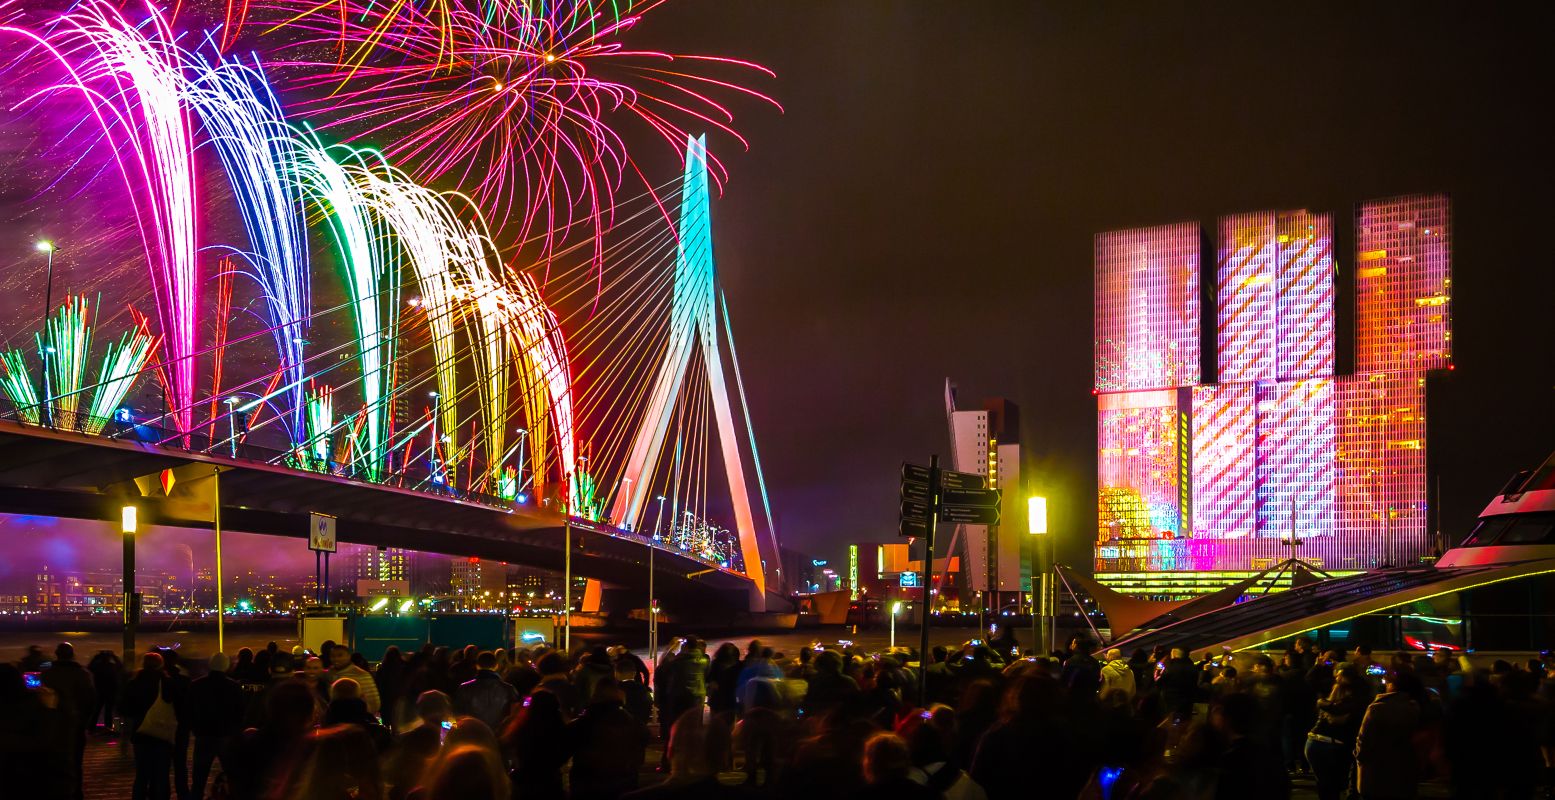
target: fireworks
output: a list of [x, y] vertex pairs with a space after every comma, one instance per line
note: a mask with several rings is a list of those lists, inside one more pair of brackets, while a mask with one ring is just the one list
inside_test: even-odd
[[201, 122], [205, 139], [216, 151], [231, 185], [250, 248], [240, 253], [267, 306], [272, 323], [270, 329], [285, 382], [282, 393], [288, 397], [288, 428], [295, 443], [301, 433], [305, 374], [303, 352], [311, 310], [309, 260], [301, 205], [297, 184], [296, 143], [261, 68], [230, 59], [187, 58], [185, 98]]
[[85, 99], [111, 150], [132, 203], [154, 294], [166, 352], [160, 371], [170, 401], [172, 422], [179, 431], [189, 431], [194, 398], [198, 267], [195, 212], [197, 207], [192, 131], [183, 97], [182, 56], [166, 18], [153, 7], [146, 26], [134, 27], [106, 0], [84, 0], [75, 10], [60, 17], [46, 38], [16, 25], [0, 27], [0, 32], [36, 43], [68, 73], [66, 80], [36, 91], [28, 101], [62, 91], [77, 92]]
[[[688, 137], [687, 127], [717, 130], [745, 144], [732, 125], [734, 113], [719, 97], [732, 95], [775, 101], [718, 74], [773, 75], [762, 66], [734, 59], [633, 49], [625, 42], [631, 30], [656, 2], [619, 16], [595, 3], [511, 4], [501, 7], [500, 24], [492, 24], [492, 9], [457, 0], [443, 0], [424, 8], [401, 2], [340, 6], [338, 19], [307, 0], [283, 0], [278, 7], [295, 15], [287, 30], [304, 32], [299, 52], [318, 52], [346, 42], [336, 62], [294, 61], [288, 65], [303, 70], [296, 87], [315, 98], [300, 107], [327, 116], [320, 128], [347, 135], [347, 141], [378, 141], [391, 161], [407, 164], [418, 181], [449, 180], [464, 188], [492, 219], [514, 221], [509, 232], [549, 253], [577, 229], [592, 237], [596, 267], [603, 262], [602, 234], [613, 222], [616, 199], [628, 175], [640, 174], [619, 122], [632, 121], [676, 151]], [[710, 159], [716, 179], [722, 179], [722, 165]]]

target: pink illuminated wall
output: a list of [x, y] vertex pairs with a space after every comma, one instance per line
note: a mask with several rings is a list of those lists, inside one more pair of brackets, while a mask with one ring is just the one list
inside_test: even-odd
[[1193, 535], [1200, 538], [1231, 539], [1253, 536], [1257, 529], [1257, 396], [1255, 384], [1247, 383], [1196, 387], [1193, 391], [1192, 423], [1193, 431]]

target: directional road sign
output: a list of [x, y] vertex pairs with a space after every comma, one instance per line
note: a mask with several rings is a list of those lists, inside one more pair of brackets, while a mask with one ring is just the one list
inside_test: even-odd
[[903, 482], [901, 485], [901, 499], [905, 501], [912, 501], [926, 503], [930, 500], [927, 484]]
[[1000, 510], [997, 506], [989, 507], [950, 506], [942, 505], [939, 510], [938, 518], [941, 522], [963, 524], [981, 524], [988, 525], [997, 524], [1000, 520]]
[[945, 506], [992, 507], [999, 506], [1002, 494], [1001, 490], [976, 489], [972, 490], [958, 489], [944, 489], [941, 494], [941, 504]]
[[[973, 490], [986, 488], [987, 480], [985, 476], [944, 470], [940, 470], [942, 488], [949, 489], [962, 489]], [[911, 483], [927, 486], [929, 479], [929, 468], [904, 462], [902, 469], [902, 480], [904, 485]]]
[[927, 520], [930, 512], [928, 503], [904, 500], [901, 504], [900, 511], [901, 518], [905, 520]]
[[903, 537], [908, 537], [917, 538], [926, 537], [928, 533], [927, 523], [926, 519], [919, 520], [907, 519], [902, 519], [899, 524], [899, 535]]

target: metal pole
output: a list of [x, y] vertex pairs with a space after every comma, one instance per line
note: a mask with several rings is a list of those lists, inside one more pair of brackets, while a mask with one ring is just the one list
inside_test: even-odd
[[657, 637], [657, 621], [656, 604], [654, 596], [654, 573], [655, 547], [651, 538], [648, 542], [648, 627], [650, 662], [656, 663]]
[[[933, 455], [930, 460], [928, 496], [929, 494], [925, 542], [925, 569], [932, 575], [933, 569], [934, 543], [939, 505], [940, 485], [939, 456]], [[923, 613], [920, 634], [918, 685], [918, 699], [920, 706], [927, 707], [927, 670], [930, 665], [930, 603], [926, 601], [923, 605]], [[925, 595], [927, 601], [928, 595], [927, 589]]]
[[220, 474], [220, 470], [216, 468], [213, 472], [213, 522], [215, 541], [215, 577], [217, 609], [218, 652], [224, 652], [224, 610], [222, 549], [221, 545]]
[[123, 663], [127, 669], [133, 669], [135, 664], [136, 612], [134, 605], [135, 583], [135, 526], [129, 523], [129, 512], [125, 512], [126, 518], [122, 533], [123, 557], [122, 571], [124, 612], [123, 639]]
[[[51, 381], [48, 369], [47, 357], [50, 347], [47, 327], [47, 323], [52, 301], [52, 264], [54, 248], [51, 242], [47, 248], [47, 271], [45, 300], [43, 314], [43, 321], [42, 344], [40, 354], [42, 365], [44, 393], [44, 406], [43, 410], [49, 426], [54, 427], [54, 416], [52, 406], [52, 394]], [[126, 661], [126, 666], [131, 662]]]
[[571, 592], [572, 584], [570, 548], [570, 516], [564, 520], [564, 610], [563, 614], [564, 636], [564, 652], [571, 653], [570, 638]]

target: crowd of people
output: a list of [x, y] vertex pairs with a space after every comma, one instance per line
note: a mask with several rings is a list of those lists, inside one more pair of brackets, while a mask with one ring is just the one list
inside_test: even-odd
[[174, 649], [146, 652], [131, 675], [106, 651], [82, 666], [69, 643], [0, 666], [0, 785], [27, 799], [82, 798], [86, 741], [97, 735], [128, 739], [134, 762], [133, 800], [509, 800], [703, 799], [745, 796], [975, 800], [1038, 797], [1108, 800], [1290, 797], [1293, 776], [1308, 774], [1321, 799], [1390, 800], [1415, 797], [1423, 780], [1437, 781], [1461, 798], [1532, 798], [1548, 791], [1555, 667], [1540, 660], [1477, 666], [1451, 652], [1393, 655], [1380, 664], [1368, 649], [1320, 653], [1304, 638], [1280, 656], [1107, 651], [1101, 659], [1084, 639], [1048, 656], [1017, 655], [1006, 642], [933, 649], [921, 676], [917, 654], [904, 650], [872, 654], [844, 645], [775, 652], [757, 639], [744, 648], [682, 638], [652, 667], [626, 648], [457, 650], [429, 646], [407, 655], [392, 647], [375, 666], [346, 646], [325, 643], [316, 653], [275, 647], [184, 664]]

